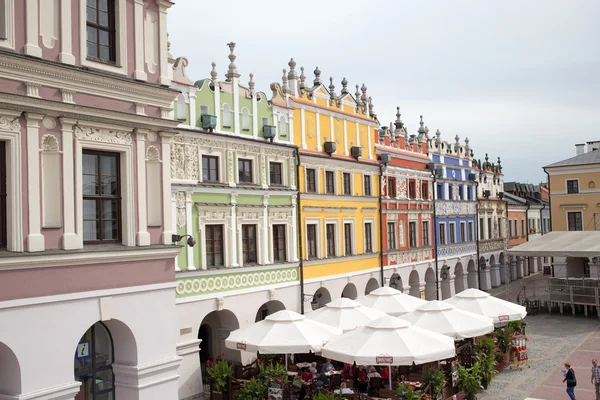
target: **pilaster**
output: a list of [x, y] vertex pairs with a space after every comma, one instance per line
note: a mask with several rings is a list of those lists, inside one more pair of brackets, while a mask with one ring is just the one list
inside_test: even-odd
[[42, 119], [44, 115], [27, 113], [26, 112], [27, 146], [28, 196], [29, 232], [27, 239], [27, 251], [30, 252], [44, 251], [44, 237], [41, 233], [41, 211], [40, 206], [41, 202], [40, 183], [40, 163], [39, 144], [40, 140], [39, 133], [39, 123]]
[[160, 132], [161, 142], [162, 162], [161, 166], [162, 172], [162, 193], [163, 215], [163, 221], [162, 244], [171, 244], [171, 237], [174, 231], [174, 227], [173, 224], [175, 220], [173, 216], [171, 193], [171, 181], [170, 162], [171, 158], [170, 153], [170, 144], [173, 134], [166, 132]]

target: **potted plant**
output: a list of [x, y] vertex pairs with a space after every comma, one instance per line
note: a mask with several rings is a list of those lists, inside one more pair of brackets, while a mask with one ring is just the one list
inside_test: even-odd
[[459, 378], [458, 385], [459, 389], [463, 391], [467, 400], [476, 400], [476, 394], [482, 389], [481, 382], [481, 367], [479, 362], [475, 362], [473, 367], [469, 368], [459, 365], [458, 370]]
[[442, 388], [445, 382], [445, 375], [443, 371], [437, 367], [431, 367], [423, 370], [421, 377], [421, 382], [425, 387], [429, 384], [431, 397], [434, 399], [436, 399], [440, 396]]
[[397, 385], [396, 390], [400, 393], [398, 394], [404, 396], [404, 400], [420, 400], [420, 395], [414, 392], [414, 388], [406, 383], [407, 382], [401, 382]]
[[268, 390], [266, 382], [262, 380], [258, 379], [252, 379], [246, 383], [244, 387], [239, 390], [237, 395], [236, 400], [249, 400], [266, 399]]
[[213, 359], [212, 362], [207, 360], [207, 372], [211, 379], [213, 384], [214, 392], [220, 393], [222, 394], [227, 385], [228, 379], [233, 376], [233, 369], [229, 363], [225, 360], [219, 360]]

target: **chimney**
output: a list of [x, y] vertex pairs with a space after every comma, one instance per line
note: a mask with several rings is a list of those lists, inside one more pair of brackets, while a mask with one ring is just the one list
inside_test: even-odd
[[577, 156], [581, 155], [585, 153], [585, 144], [577, 144], [575, 145], [576, 149], [576, 156]]

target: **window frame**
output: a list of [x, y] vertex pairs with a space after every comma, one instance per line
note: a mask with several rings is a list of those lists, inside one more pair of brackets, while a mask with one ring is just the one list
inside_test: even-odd
[[[251, 224], [241, 224], [241, 236], [242, 254], [241, 265], [258, 265], [259, 261], [258, 256], [258, 228], [257, 224], [249, 223]], [[254, 230], [253, 245], [252, 247], [250, 242], [253, 238], [250, 238], [248, 234], [250, 230]], [[244, 261], [248, 256], [254, 254], [254, 261]]]
[[429, 221], [423, 221], [421, 222], [422, 230], [422, 246], [425, 247], [430, 245], [429, 234]]
[[[96, 200], [96, 212], [98, 224], [96, 231], [98, 239], [90, 240], [85, 240], [85, 217], [82, 221], [82, 236], [84, 244], [101, 244], [118, 243], [123, 240], [123, 216], [122, 203], [123, 199], [121, 186], [123, 185], [121, 178], [121, 153], [84, 148], [82, 151], [82, 168], [81, 172], [82, 184], [82, 208], [86, 200]], [[106, 195], [101, 193], [93, 195], [83, 193], [83, 159], [86, 154], [98, 156], [97, 171], [96, 177], [98, 178], [97, 185], [100, 189], [102, 173], [101, 164], [101, 157], [112, 157], [116, 158], [116, 179], [117, 195]], [[117, 200], [117, 215], [116, 219], [117, 229], [117, 237], [114, 239], [102, 239], [104, 231], [103, 223], [106, 219], [102, 218], [103, 213], [101, 203], [106, 200]]]
[[[271, 161], [269, 161], [269, 184], [272, 186], [282, 186], [284, 185], [283, 174], [283, 163], [279, 162]], [[277, 166], [279, 169], [278, 174], [273, 172], [273, 166]], [[272, 182], [274, 181], [273, 177], [278, 175], [279, 177], [279, 181], [277, 182]]]
[[[204, 238], [205, 254], [206, 254], [204, 262], [206, 268], [214, 268], [221, 267], [225, 265], [225, 254], [224, 250], [225, 244], [225, 238], [224, 234], [225, 230], [223, 224], [208, 224], [204, 226]], [[214, 239], [214, 232], [215, 228], [219, 228], [221, 232], [221, 248], [220, 255], [222, 263], [217, 265], [214, 261], [216, 257], [215, 256], [216, 252], [214, 251], [215, 247], [215, 243], [219, 241]], [[213, 250], [210, 254], [213, 254], [213, 263], [209, 263], [209, 247]], [[213, 232], [212, 233], [212, 246], [210, 247], [208, 245], [209, 235], [209, 231]]]
[[397, 233], [397, 223], [395, 222], [387, 222], [387, 231], [386, 229], [387, 237], [387, 249], [390, 250], [397, 250], [398, 248]]
[[366, 196], [372, 196], [372, 180], [371, 175], [364, 174], [363, 177], [363, 195]]
[[[220, 182], [220, 160], [219, 156], [215, 156], [202, 154], [201, 156], [202, 168], [202, 182], [216, 183]], [[216, 180], [210, 179], [210, 174], [213, 170], [210, 165], [210, 161], [215, 161], [216, 169], [215, 174], [216, 172]], [[208, 169], [209, 179], [206, 180], [204, 175]], [[204, 167], [204, 162], [205, 158], [207, 160], [208, 164], [207, 163], [208, 168]]]
[[[287, 262], [287, 235], [286, 230], [287, 226], [284, 224], [272, 224], [272, 233], [273, 261], [276, 262]], [[283, 259], [279, 256], [282, 251], [283, 253]]]
[[[580, 194], [579, 179], [567, 179], [566, 182], [566, 193], [569, 194]], [[574, 184], [574, 187], [570, 187], [570, 184]]]
[[[254, 184], [254, 180], [253, 159], [242, 158], [238, 158], [238, 184]], [[247, 175], [246, 166], [249, 166], [249, 173], [250, 181], [242, 180], [242, 174]]]
[[[570, 231], [584, 231], [583, 218], [583, 212], [581, 211], [568, 211], [566, 216], [567, 224], [567, 230]], [[576, 220], [572, 222], [570, 218], [572, 214], [574, 216], [579, 215], [579, 221]], [[575, 224], [575, 228], [577, 228], [577, 224], [579, 223], [581, 229], [571, 229], [571, 223]]]
[[304, 171], [306, 171], [305, 184], [307, 194], [308, 193], [317, 193], [317, 176], [316, 169], [312, 168], [308, 168]]
[[342, 193], [346, 196], [352, 196], [352, 174], [348, 172], [343, 172], [342, 175]]

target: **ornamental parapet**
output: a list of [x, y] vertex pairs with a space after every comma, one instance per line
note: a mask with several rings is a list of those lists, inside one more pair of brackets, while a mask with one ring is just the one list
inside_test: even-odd
[[448, 245], [438, 246], [438, 257], [453, 256], [475, 254], [477, 250], [476, 243], [463, 243]]
[[255, 269], [246, 271], [238, 269], [228, 270], [222, 270], [207, 272], [199, 272], [201, 275], [177, 278], [176, 294], [178, 298], [188, 297], [212, 294], [222, 292], [233, 291], [294, 282], [299, 280], [299, 270], [297, 266], [292, 267], [271, 269], [267, 268], [260, 270]]
[[499, 238], [497, 239], [488, 240], [484, 241], [480, 241], [480, 253], [493, 252], [493, 251], [504, 250], [505, 246], [505, 242], [503, 238]]
[[476, 215], [476, 203], [472, 201], [454, 201], [436, 200], [435, 205], [436, 212], [437, 216], [455, 216]]

